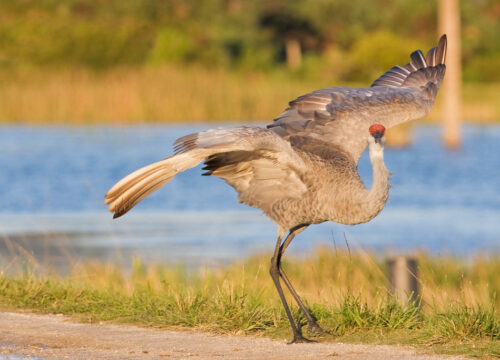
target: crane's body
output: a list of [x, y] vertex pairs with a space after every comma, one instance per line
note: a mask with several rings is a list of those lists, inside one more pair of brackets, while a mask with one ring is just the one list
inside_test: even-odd
[[[238, 192], [239, 202], [261, 209], [278, 227], [278, 236], [270, 272], [286, 311], [294, 334], [293, 342], [306, 341], [292, 318], [281, 287], [280, 278], [285, 284], [305, 314], [311, 330], [322, 331], [291, 285], [280, 265], [281, 257], [292, 239], [309, 225], [329, 221], [352, 225], [369, 221], [382, 210], [388, 198], [390, 175], [384, 164], [383, 151], [385, 129], [406, 121], [424, 116], [431, 109], [445, 73], [446, 38], [443, 34], [437, 46], [429, 50], [426, 57], [418, 50], [411, 54], [412, 61], [404, 66], [395, 66], [380, 77], [368, 88], [334, 87], [315, 91], [290, 102], [289, 107], [266, 128], [256, 127], [241, 127], [219, 130], [210, 130], [185, 136], [175, 142], [175, 155], [140, 169], [122, 179], [107, 192], [105, 202], [115, 217], [121, 216], [150, 194], [163, 186], [177, 174], [204, 161], [204, 175], [216, 176], [223, 179]], [[367, 190], [357, 171], [357, 163], [367, 144], [373, 169], [373, 186]]]
[[[369, 221], [382, 210], [388, 195], [388, 185], [376, 189], [380, 201], [372, 202], [373, 194], [367, 189], [357, 171], [357, 167], [351, 157], [334, 145], [322, 141], [309, 138], [292, 137], [289, 141], [290, 145], [288, 151], [295, 153], [294, 168], [287, 163], [286, 167], [263, 157], [249, 161], [242, 161], [237, 158], [227, 159], [228, 156], [242, 156], [246, 159], [254, 157], [245, 152], [211, 156], [205, 161], [207, 174], [224, 178], [230, 185], [238, 189], [240, 202], [260, 209], [281, 228], [280, 234], [300, 224], [314, 224], [330, 221], [346, 224], [356, 224]], [[240, 134], [245, 133], [248, 138], [262, 139], [268, 137], [277, 142], [282, 141], [277, 135], [264, 129], [242, 127], [229, 130]], [[377, 175], [383, 176], [388, 174], [382, 162]], [[226, 137], [228, 133], [223, 129]]]

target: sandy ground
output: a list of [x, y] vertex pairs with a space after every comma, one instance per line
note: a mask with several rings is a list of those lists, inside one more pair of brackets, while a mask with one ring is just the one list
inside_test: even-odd
[[407, 347], [391, 346], [356, 345], [339, 343], [287, 344], [283, 341], [252, 337], [225, 336], [189, 331], [176, 331], [103, 324], [85, 324], [75, 323], [68, 318], [61, 315], [40, 315], [21, 313], [0, 312], [0, 360], [37, 358], [46, 359], [226, 359], [385, 359], [433, 359], [466, 359], [461, 357], [456, 357], [429, 355]]

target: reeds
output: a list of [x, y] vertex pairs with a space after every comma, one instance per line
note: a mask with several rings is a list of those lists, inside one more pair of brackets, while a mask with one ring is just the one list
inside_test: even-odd
[[[289, 101], [302, 94], [324, 87], [342, 85], [325, 79], [321, 80], [304, 79], [286, 72], [258, 73], [236, 73], [221, 69], [209, 69], [194, 66], [188, 67], [164, 66], [166, 67], [121, 68], [100, 72], [94, 72], [82, 69], [30, 69], [0, 72], [0, 121], [8, 123], [51, 124], [88, 124], [111, 123], [119, 124], [148, 122], [259, 121], [269, 121], [283, 111]], [[476, 122], [491, 122], [500, 120], [500, 104], [494, 100], [500, 89], [500, 84], [465, 84], [462, 102], [464, 119]], [[439, 101], [428, 119], [434, 121], [441, 118]], [[355, 86], [367, 86], [368, 84], [349, 84]]]

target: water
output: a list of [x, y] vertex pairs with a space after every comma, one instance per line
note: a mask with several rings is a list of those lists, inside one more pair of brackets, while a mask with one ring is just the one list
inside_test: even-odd
[[38, 358], [29, 357], [21, 355], [11, 355], [13, 354], [5, 355], [1, 355], [0, 353], [0, 360], [43, 360], [43, 359], [36, 357]]
[[[2, 127], [0, 133], [0, 259], [5, 269], [18, 257], [32, 256], [42, 264], [59, 266], [70, 261], [97, 259], [127, 264], [135, 255], [147, 261], [209, 265], [241, 258], [255, 252], [272, 252], [276, 236], [275, 226], [258, 210], [237, 203], [235, 191], [218, 178], [200, 177], [200, 166], [178, 175], [171, 183], [145, 200], [124, 217], [113, 221], [102, 201], [104, 194], [117, 180], [140, 167], [171, 155], [173, 141], [180, 136], [208, 128], [202, 125], [184, 126], [75, 127]], [[330, 223], [312, 226], [295, 240], [289, 250], [296, 253], [306, 253], [319, 244], [334, 247], [358, 247], [384, 252], [424, 249], [430, 252], [463, 255], [480, 252], [495, 254], [500, 248], [500, 126], [469, 126], [464, 129], [464, 145], [458, 152], [442, 148], [439, 127], [422, 126], [417, 128], [412, 145], [403, 149], [386, 149], [386, 165], [393, 174], [389, 201], [380, 215], [369, 223], [352, 227]], [[371, 184], [371, 168], [366, 152], [359, 163], [360, 172], [367, 183]]]

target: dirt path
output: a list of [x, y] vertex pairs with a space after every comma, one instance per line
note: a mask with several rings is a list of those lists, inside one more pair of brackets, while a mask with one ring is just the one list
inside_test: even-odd
[[419, 359], [466, 359], [459, 357], [450, 357], [425, 355], [407, 347], [360, 345], [343, 344], [339, 343], [301, 344], [288, 345], [282, 341], [251, 337], [223, 336], [197, 332], [139, 328], [132, 326], [77, 324], [63, 316], [0, 312], [0, 359], [18, 356], [27, 358], [58, 359], [214, 359], [370, 359]]

